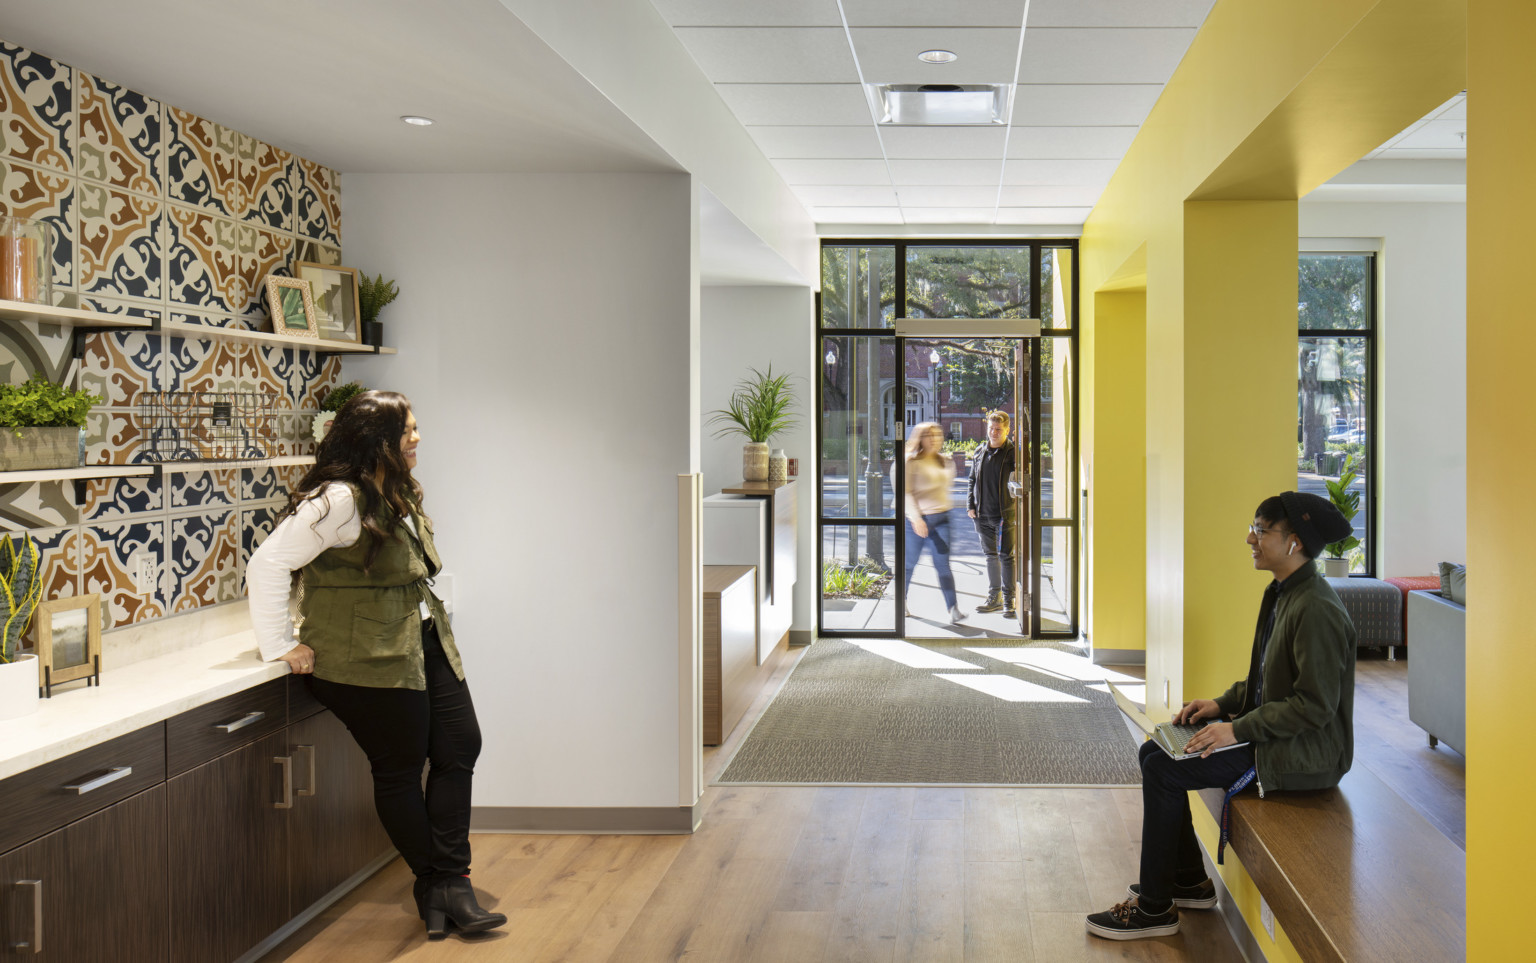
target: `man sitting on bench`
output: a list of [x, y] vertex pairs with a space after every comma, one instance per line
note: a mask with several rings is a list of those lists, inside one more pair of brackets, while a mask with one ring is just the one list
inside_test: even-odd
[[1107, 911], [1087, 916], [1087, 930], [1096, 936], [1121, 940], [1170, 935], [1179, 931], [1178, 909], [1206, 909], [1217, 904], [1214, 885], [1206, 873], [1191, 819], [1188, 791], [1219, 786], [1234, 795], [1256, 775], [1260, 796], [1275, 790], [1312, 790], [1336, 786], [1352, 763], [1352, 714], [1356, 632], [1338, 597], [1312, 561], [1325, 544], [1348, 537], [1353, 527], [1326, 498], [1289, 491], [1261, 502], [1247, 538], [1255, 568], [1274, 575], [1261, 601], [1248, 675], [1215, 700], [1199, 699], [1184, 704], [1174, 717], [1176, 723], [1211, 722], [1189, 739], [1184, 751], [1201, 755], [1177, 761], [1151, 740], [1141, 747], [1143, 818], [1139, 884], [1129, 886], [1128, 899]]

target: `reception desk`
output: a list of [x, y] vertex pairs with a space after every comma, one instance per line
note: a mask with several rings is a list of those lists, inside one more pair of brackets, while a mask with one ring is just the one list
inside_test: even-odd
[[745, 482], [704, 498], [703, 541], [703, 564], [708, 565], [751, 565], [758, 570], [757, 664], [764, 664], [775, 650], [786, 644], [793, 613], [792, 589], [797, 579], [797, 483], [792, 480], [785, 483]]

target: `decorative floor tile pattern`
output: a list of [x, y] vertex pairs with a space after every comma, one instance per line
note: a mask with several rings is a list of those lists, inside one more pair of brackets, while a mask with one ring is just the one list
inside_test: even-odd
[[[845, 784], [1134, 785], [1140, 781], [1136, 747], [1106, 686], [1092, 687], [1105, 673], [1064, 645], [1023, 642], [1010, 646], [988, 639], [988, 655], [974, 651], [965, 643], [911, 639], [905, 652], [917, 654], [919, 649], [947, 658], [948, 668], [917, 668], [844, 640], [822, 638], [811, 646], [721, 775], [718, 784]], [[1083, 665], [1070, 675], [1006, 656], [1011, 649], [1064, 651]]]

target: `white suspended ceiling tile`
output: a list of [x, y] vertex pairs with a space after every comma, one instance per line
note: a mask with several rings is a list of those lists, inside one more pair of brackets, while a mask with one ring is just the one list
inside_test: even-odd
[[1129, 27], [1148, 26], [1198, 27], [1202, 25], [1216, 0], [1031, 0], [1028, 25], [1032, 28], [1039, 26]]
[[780, 27], [680, 27], [674, 31], [711, 82], [718, 83], [858, 83], [858, 76], [845, 32], [839, 27], [784, 28]]
[[[860, 70], [866, 83], [933, 84], [1013, 83], [1018, 54], [1019, 27], [1009, 28], [853, 28], [851, 32]], [[916, 59], [920, 52], [935, 48], [956, 52], [959, 59], [948, 64], [927, 64]]]
[[772, 162], [788, 185], [891, 185], [891, 177], [885, 161], [877, 159], [783, 159]]
[[1024, 22], [1025, 0], [965, 0], [946, 4], [925, 0], [842, 0], [842, 6], [850, 26], [930, 26], [935, 25], [1020, 27]]
[[1043, 224], [1082, 224], [1091, 212], [1092, 206], [1083, 207], [1000, 207], [996, 214], [996, 223], [1028, 225]]
[[1393, 147], [1383, 149], [1368, 156], [1376, 158], [1391, 159], [1427, 159], [1444, 160], [1467, 159], [1467, 153], [1466, 148], [1450, 149], [1403, 148]]
[[905, 186], [898, 188], [896, 192], [902, 207], [989, 207], [997, 204], [998, 190], [997, 185], [987, 186]]
[[715, 88], [743, 126], [778, 125], [856, 126], [873, 123], [867, 100], [859, 84], [717, 84]]
[[1033, 185], [1029, 186], [1005, 186], [1001, 189], [999, 204], [1009, 207], [1049, 207], [1054, 206], [1075, 207], [1082, 206], [1091, 207], [1096, 204], [1103, 191], [1102, 187], [1092, 186]]
[[1460, 120], [1465, 121], [1467, 117], [1467, 95], [1463, 93], [1454, 97], [1435, 111], [1431, 113], [1430, 118], [1437, 120]]
[[963, 186], [998, 185], [1002, 171], [1002, 160], [963, 160], [890, 160], [891, 175], [895, 185], [932, 186], [958, 185]]
[[1197, 31], [1186, 28], [1093, 29], [1041, 28], [1026, 31], [1019, 83], [1166, 83], [1185, 54]]
[[860, 126], [755, 126], [746, 128], [768, 158], [881, 158], [882, 154], [879, 137], [871, 123]]
[[666, 22], [674, 27], [682, 25], [781, 26], [842, 26], [836, 0], [730, 0], [651, 0]]
[[993, 222], [994, 209], [991, 205], [984, 207], [940, 208], [901, 208], [907, 224], [989, 224]]
[[1127, 85], [1123, 84], [1020, 84], [1014, 96], [1012, 124], [1018, 126], [1141, 126], [1164, 88], [1162, 84]]
[[886, 157], [905, 159], [985, 158], [1001, 157], [1007, 133], [1004, 127], [901, 127], [888, 126], [880, 128], [880, 137], [884, 144]]
[[1423, 149], [1452, 150], [1465, 148], [1465, 141], [1462, 136], [1467, 130], [1466, 120], [1451, 120], [1435, 120], [1424, 123], [1391, 144], [1389, 149]]
[[1009, 159], [1004, 166], [1003, 183], [1013, 185], [1085, 185], [1103, 188], [1120, 162], [1107, 159]]
[[1119, 159], [1123, 157], [1137, 134], [1139, 128], [1131, 126], [1110, 127], [1013, 127], [1009, 135], [1007, 153], [1009, 158], [1033, 158], [1044, 159], [1067, 158], [1084, 158]]
[[898, 207], [813, 207], [809, 212], [813, 220], [818, 223], [857, 224], [900, 224], [905, 222], [901, 211]]
[[898, 203], [895, 190], [889, 186], [849, 185], [815, 186], [793, 186], [792, 191], [806, 207], [875, 207], [882, 206], [895, 207]]

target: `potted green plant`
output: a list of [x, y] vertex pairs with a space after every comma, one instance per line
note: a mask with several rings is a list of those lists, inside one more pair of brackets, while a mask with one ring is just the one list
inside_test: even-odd
[[[1325, 479], [1330, 500], [1347, 521], [1352, 521], [1359, 512], [1360, 493], [1351, 488], [1357, 477], [1358, 455], [1353, 455], [1347, 461], [1340, 476], [1333, 480]], [[1329, 577], [1347, 577], [1350, 570], [1348, 554], [1361, 543], [1352, 533], [1344, 539], [1325, 545], [1324, 574]]]
[[30, 623], [42, 595], [42, 580], [40, 576], [40, 554], [35, 543], [24, 533], [14, 537], [0, 538], [0, 720], [14, 718], [36, 710], [38, 703], [39, 674], [35, 655], [19, 653], [20, 639]]
[[316, 443], [320, 442], [328, 431], [331, 423], [335, 418], [337, 413], [351, 398], [365, 390], [359, 383], [354, 381], [335, 387], [328, 392], [321, 403], [321, 411], [316, 415], [312, 427], [312, 434]]
[[49, 381], [39, 373], [22, 384], [0, 384], [0, 470], [29, 470], [78, 467], [82, 461], [83, 433], [91, 407], [103, 401], [99, 396]]
[[382, 346], [382, 326], [378, 319], [378, 314], [382, 308], [397, 298], [399, 293], [398, 287], [393, 280], [386, 280], [382, 274], [371, 278], [365, 273], [360, 273], [358, 280], [359, 309], [363, 328], [363, 343], [377, 347]]
[[743, 450], [743, 476], [746, 481], [765, 481], [769, 479], [768, 443], [772, 436], [795, 427], [799, 418], [793, 411], [797, 404], [789, 387], [790, 375], [775, 376], [770, 365], [766, 373], [750, 368], [751, 375], [737, 383], [727, 407], [713, 412], [709, 423], [719, 425], [714, 437], [738, 433], [749, 439]]

